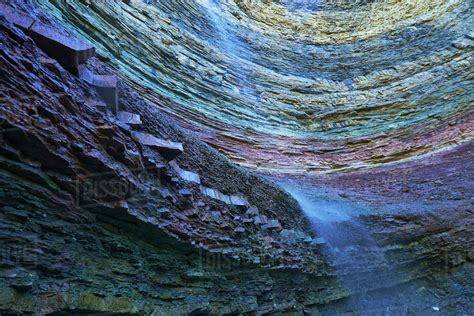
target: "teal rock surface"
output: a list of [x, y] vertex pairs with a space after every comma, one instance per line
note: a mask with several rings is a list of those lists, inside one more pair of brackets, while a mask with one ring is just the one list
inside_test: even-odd
[[[341, 315], [472, 315], [474, 243], [473, 234], [474, 159], [472, 136], [472, 5], [471, 1], [301, 1], [220, 0], [171, 1], [8, 0], [0, 5], [0, 315]], [[80, 76], [60, 63], [42, 42], [31, 36], [29, 23], [41, 23], [54, 38], [78, 39], [93, 45], [98, 54], [76, 65]], [[84, 75], [114, 78], [114, 105]], [[5, 8], [21, 17], [12, 21]]]
[[315, 173], [357, 169], [400, 161], [449, 148], [472, 139], [473, 79], [472, 75], [474, 18], [472, 1], [376, 1], [272, 1], [229, 0], [93, 2], [41, 0], [39, 4], [65, 27], [95, 44], [99, 52], [112, 63], [152, 101], [164, 96], [172, 100], [172, 104], [159, 106], [183, 126], [199, 133], [200, 137], [241, 165], [273, 173]]

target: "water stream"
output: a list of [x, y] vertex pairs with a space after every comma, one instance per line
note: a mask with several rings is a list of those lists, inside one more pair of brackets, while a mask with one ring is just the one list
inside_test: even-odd
[[351, 311], [359, 315], [409, 315], [413, 311], [427, 313], [427, 315], [438, 315], [438, 298], [417, 292], [420, 286], [417, 282], [399, 283], [406, 272], [398, 270], [396, 264], [385, 257], [385, 251], [371, 235], [371, 229], [363, 219], [365, 215], [376, 214], [382, 211], [371, 205], [353, 199], [335, 189], [301, 185], [300, 183], [279, 182], [279, 185], [295, 198], [310, 221], [318, 237], [322, 238], [326, 241], [323, 253], [329, 262], [332, 272], [345, 290], [355, 295], [346, 300], [326, 307], [322, 309], [324, 315], [345, 315], [345, 311]]
[[357, 280], [351, 277], [356, 273], [365, 271], [371, 264], [379, 267], [387, 267], [387, 261], [374, 240], [371, 236], [369, 228], [358, 218], [362, 215], [370, 214], [370, 206], [342, 197], [336, 191], [329, 189], [322, 189], [314, 187], [299, 187], [295, 185], [283, 184], [284, 189], [296, 199], [311, 222], [318, 236], [323, 238], [327, 244], [327, 254], [331, 264], [346, 286], [351, 289], [361, 291], [361, 286]]
[[234, 87], [235, 92], [241, 95], [254, 96], [254, 91], [249, 86], [248, 76], [243, 60], [249, 60], [249, 57], [244, 55], [242, 48], [248, 45], [240, 39], [237, 33], [224, 16], [220, 0], [200, 0], [201, 5], [203, 6], [214, 31], [212, 42], [219, 52], [226, 55], [223, 57], [223, 61], [226, 65], [227, 73], [226, 75], [228, 80]]

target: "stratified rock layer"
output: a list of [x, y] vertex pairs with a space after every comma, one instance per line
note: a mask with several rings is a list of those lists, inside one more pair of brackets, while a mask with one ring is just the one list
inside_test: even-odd
[[[0, 17], [1, 102], [0, 185], [2, 228], [0, 234], [2, 249], [0, 264], [0, 310], [35, 312], [41, 314], [71, 309], [88, 311], [129, 312], [163, 311], [174, 315], [202, 309], [218, 311], [268, 309], [269, 301], [258, 308], [249, 277], [249, 294], [229, 294], [243, 299], [234, 306], [225, 307], [231, 299], [220, 293], [226, 289], [208, 291], [220, 283], [223, 276], [234, 271], [266, 271], [262, 280], [271, 280], [269, 267], [304, 267], [309, 271], [323, 272], [325, 265], [319, 255], [319, 246], [302, 244], [300, 249], [272, 241], [279, 238], [276, 231], [264, 231], [252, 221], [244, 222], [246, 207], [236, 200], [224, 203], [202, 194], [199, 184], [179, 178], [173, 167], [167, 164], [166, 155], [135, 140], [130, 128], [112, 115], [95, 106], [100, 100], [99, 94], [85, 82], [72, 75], [38, 49], [33, 41], [12, 24]], [[121, 90], [121, 106], [130, 111], [140, 112], [144, 131], [168, 139], [181, 140], [186, 150], [178, 162], [200, 173], [202, 183], [232, 196], [242, 196], [261, 213], [270, 217], [279, 214], [283, 225], [312, 234], [296, 203], [288, 195], [266, 181], [242, 171], [195, 138], [187, 136], [125, 85]], [[96, 72], [111, 72], [100, 67], [97, 60], [91, 60]], [[251, 236], [255, 241], [241, 242]]]
[[[347, 261], [328, 262], [327, 242], [314, 234], [294, 200], [271, 184], [240, 169], [173, 123], [157, 108], [173, 108], [173, 104], [150, 92], [148, 102], [127, 84], [117, 82], [119, 108], [140, 117], [140, 124], [132, 124], [102, 108], [100, 92], [86, 82], [70, 74], [38, 48], [32, 40], [12, 24], [0, 16], [0, 106], [0, 206], [1, 212], [0, 313], [121, 313], [154, 315], [295, 313], [347, 312], [346, 303], [352, 303], [373, 313], [387, 313], [387, 305], [394, 304], [389, 311], [418, 315], [429, 312], [435, 307], [446, 313], [471, 313], [473, 255], [472, 218], [472, 143], [430, 158], [426, 163], [435, 163], [435, 170], [420, 161], [331, 177], [315, 176], [304, 181], [331, 185], [374, 203], [386, 201], [369, 195], [379, 193], [397, 207], [401, 199], [419, 201], [417, 213], [401, 211], [360, 215], [356, 221], [347, 220], [334, 223], [335, 232], [358, 230], [361, 224], [370, 232], [369, 237], [356, 235], [340, 249]], [[169, 163], [159, 149], [142, 145], [133, 136], [134, 130], [184, 145], [181, 155]], [[87, 69], [100, 76], [119, 75], [95, 58], [88, 60]], [[27, 3], [19, 2], [34, 19], [44, 14]], [[425, 199], [430, 192], [433, 205], [425, 206]], [[440, 184], [434, 191], [432, 181]], [[379, 191], [365, 192], [375, 186]]]
[[173, 100], [173, 104], [162, 103], [162, 109], [173, 115], [183, 126], [199, 132], [201, 137], [240, 164], [267, 171], [285, 173], [302, 173], [354, 169], [397, 161], [446, 148], [471, 139], [473, 130], [473, 72], [474, 22], [472, 1], [451, 0], [355, 1], [249, 1], [245, 0], [153, 1], [127, 1], [109, 2], [40, 0], [42, 7], [72, 31], [78, 32], [96, 45], [100, 53], [110, 60], [150, 100], [157, 101], [161, 94]]

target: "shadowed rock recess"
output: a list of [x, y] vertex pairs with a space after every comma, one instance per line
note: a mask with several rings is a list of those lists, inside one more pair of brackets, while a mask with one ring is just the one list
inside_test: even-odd
[[73, 0], [0, 0], [0, 315], [474, 315], [474, 215], [474, 142], [474, 4], [468, 0], [292, 0], [133, 0], [111, 1]]

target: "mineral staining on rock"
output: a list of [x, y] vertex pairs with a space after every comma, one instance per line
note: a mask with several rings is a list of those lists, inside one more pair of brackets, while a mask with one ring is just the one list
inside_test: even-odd
[[242, 165], [273, 172], [300, 173], [355, 169], [395, 162], [440, 150], [472, 138], [473, 62], [473, 24], [472, 1], [408, 1], [238, 1], [234, 0], [162, 1], [95, 2], [40, 0], [39, 4], [71, 30], [79, 33], [89, 40], [129, 78], [142, 87], [150, 100], [158, 100], [160, 93], [174, 101], [173, 106], [163, 106], [181, 125], [196, 131], [209, 143]]
[[[270, 293], [291, 280], [291, 274], [274, 277], [264, 265], [277, 267], [294, 266], [309, 271], [323, 271], [325, 264], [318, 254], [319, 247], [300, 243], [302, 248], [294, 249], [251, 221], [244, 221], [247, 204], [252, 203], [252, 209], [263, 215], [279, 214], [282, 225], [298, 228], [307, 235], [313, 234], [306, 219], [302, 217], [296, 202], [272, 184], [242, 171], [194, 138], [188, 136], [124, 84], [120, 91], [120, 106], [129, 113], [119, 112], [117, 116], [96, 106], [102, 97], [87, 82], [69, 73], [37, 47], [29, 37], [4, 18], [0, 16], [1, 59], [5, 62], [0, 69], [3, 80], [1, 84], [0, 184], [2, 229], [0, 235], [2, 249], [0, 261], [0, 310], [9, 313], [24, 312], [42, 314], [57, 312], [157, 313], [184, 314], [203, 310], [217, 314], [239, 311], [271, 310], [273, 303], [269, 297], [261, 298], [252, 286], [255, 275], [261, 284], [274, 284], [265, 291]], [[93, 57], [85, 66], [94, 73], [112, 73]], [[202, 193], [198, 179], [215, 190], [224, 201]], [[201, 173], [200, 178], [183, 168], [197, 161], [205, 161], [192, 169]], [[141, 124], [128, 124], [122, 120], [139, 116]], [[246, 286], [237, 281], [233, 273], [243, 273]], [[178, 153], [180, 161], [169, 163]], [[221, 282], [228, 274], [229, 282]], [[166, 138], [182, 142], [168, 142]]]
[[[325, 1], [321, 0], [273, 1], [221, 0], [171, 1], [74, 1], [38, 0], [42, 10], [33, 3], [13, 0], [5, 17], [0, 13], [0, 74], [0, 223], [0, 313], [116, 313], [156, 315], [212, 314], [334, 314], [340, 312], [406, 314], [471, 312], [473, 264], [472, 175], [472, 4], [466, 1]], [[38, 32], [59, 43], [76, 39], [62, 28], [81, 34], [99, 48], [97, 59], [88, 43], [84, 59], [75, 59], [72, 67], [47, 46], [30, 33], [35, 20], [45, 24]], [[301, 205], [276, 186], [239, 168], [188, 132], [192, 130], [240, 164], [267, 171], [286, 188], [291, 179], [298, 191], [289, 190]], [[179, 128], [164, 112], [171, 115], [185, 128]], [[354, 172], [319, 173], [362, 168]], [[450, 146], [450, 150], [421, 156]]]

